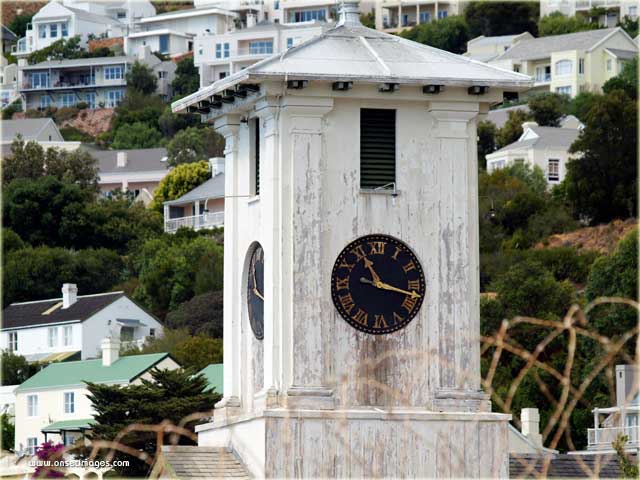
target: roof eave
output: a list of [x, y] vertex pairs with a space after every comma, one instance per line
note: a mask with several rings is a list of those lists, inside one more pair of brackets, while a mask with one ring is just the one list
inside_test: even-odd
[[[336, 81], [355, 81], [370, 84], [393, 83], [404, 85], [420, 86], [430, 84], [435, 84], [454, 87], [488, 86], [488, 87], [509, 89], [511, 91], [524, 91], [533, 87], [533, 79], [513, 80], [507, 80], [503, 81], [492, 79], [459, 80], [439, 77], [426, 78], [397, 78], [386, 76], [377, 77], [352, 75], [325, 75], [308, 73], [306, 74], [297, 74], [288, 76], [288, 79], [329, 82]], [[215, 94], [241, 83], [254, 81], [256, 82], [273, 80], [282, 82], [286, 77], [279, 73], [272, 73], [248, 72], [235, 78], [229, 77], [228, 81], [217, 82], [173, 103], [171, 107], [174, 114], [183, 111], [188, 107], [208, 98]]]

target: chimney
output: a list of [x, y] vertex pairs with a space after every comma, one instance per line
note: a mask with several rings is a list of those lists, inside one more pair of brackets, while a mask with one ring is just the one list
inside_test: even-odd
[[125, 151], [119, 151], [121, 152], [117, 152], [117, 167], [119, 168], [123, 168], [127, 166], [128, 160], [127, 152]]
[[616, 406], [621, 407], [626, 406], [628, 407], [631, 402], [639, 392], [639, 368], [635, 365], [616, 365], [615, 369], [616, 381]]
[[225, 157], [214, 157], [209, 159], [209, 164], [211, 172], [211, 177], [214, 177], [220, 173], [224, 173], [225, 169]]
[[521, 428], [522, 434], [528, 438], [537, 446], [542, 447], [542, 438], [539, 432], [539, 422], [540, 420], [538, 408], [523, 408], [521, 411]]
[[537, 122], [533, 121], [527, 121], [522, 124], [523, 131], [524, 130], [530, 129], [530, 128], [539, 126]]
[[102, 356], [102, 362], [103, 366], [110, 366], [114, 363], [119, 359], [120, 341], [109, 336], [102, 340], [101, 344]]
[[77, 302], [77, 293], [78, 289], [76, 284], [68, 283], [64, 283], [61, 290], [62, 291], [63, 309], [69, 308], [72, 305]]
[[362, 26], [360, 19], [359, 5], [359, 1], [355, 0], [341, 0], [339, 10], [339, 18], [338, 25], [341, 25], [349, 27], [358, 26]]
[[257, 15], [253, 13], [247, 13], [246, 20], [246, 24], [247, 28], [249, 28], [255, 26], [257, 22]]

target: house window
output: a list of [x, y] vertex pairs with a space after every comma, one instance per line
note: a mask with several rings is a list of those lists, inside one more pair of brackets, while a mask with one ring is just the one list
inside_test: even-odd
[[228, 43], [224, 43], [224, 58], [228, 58], [230, 55], [230, 44]]
[[555, 63], [555, 74], [558, 75], [568, 75], [572, 73], [572, 61], [570, 60], [561, 60]]
[[223, 79], [227, 77], [227, 72], [220, 72], [219, 75], [219, 79]]
[[579, 74], [583, 75], [585, 70], [585, 62], [584, 58], [580, 58], [579, 61]]
[[68, 23], [66, 22], [62, 23], [61, 24], [61, 35], [64, 39], [64, 37], [68, 37]]
[[260, 119], [256, 118], [253, 122], [254, 158], [254, 166], [255, 170], [254, 181], [254, 193], [256, 196], [260, 194], [260, 128]]
[[559, 160], [557, 159], [549, 159], [548, 162], [548, 180], [551, 181], [558, 181], [559, 179]]
[[293, 47], [294, 41], [294, 39], [290, 37], [288, 38], [287, 39], [287, 48], [289, 48]]
[[270, 41], [253, 41], [249, 43], [249, 53], [253, 55], [254, 54], [273, 54], [273, 41], [269, 40]]
[[633, 21], [634, 20], [635, 20], [637, 16], [637, 6], [633, 6], [629, 7], [629, 15]]
[[123, 70], [124, 70], [122, 66], [109, 66], [104, 68], [104, 79], [107, 80], [112, 80], [123, 79], [124, 75], [123, 74]]
[[52, 38], [56, 38], [57, 36], [57, 29], [58, 25], [54, 23], [53, 23], [51, 24], [50, 25], [50, 37]]
[[366, 189], [371, 189], [386, 186], [391, 183], [395, 182], [396, 158], [396, 111], [391, 109], [361, 109], [360, 114], [360, 187]]
[[120, 340], [123, 342], [129, 342], [133, 341], [134, 337], [134, 327], [124, 326], [121, 327], [120, 336]]
[[46, 25], [39, 25], [38, 28], [39, 38], [46, 38]]
[[295, 23], [304, 22], [317, 20], [320, 21], [324, 21], [326, 17], [326, 13], [324, 9], [316, 9], [314, 10], [307, 10], [290, 12], [289, 17], [289, 23]]
[[517, 165], [523, 165], [525, 160], [524, 158], [517, 158], [515, 159], [514, 160], [514, 164]]
[[109, 108], [114, 108], [118, 105], [119, 105], [122, 100], [124, 96], [124, 94], [123, 90], [111, 90], [107, 92], [107, 99], [106, 106]]
[[405, 27], [409, 25], [409, 18], [408, 14], [403, 14], [402, 17], [402, 26]]
[[203, 55], [203, 47], [204, 46], [200, 45], [198, 47], [198, 55]]
[[275, 0], [274, 5], [274, 10], [278, 10], [279, 8], [279, 0]]
[[[63, 345], [65, 346], [69, 346], [72, 344], [73, 336], [72, 338], [73, 327], [71, 326], [64, 326], [63, 329]], [[95, 98], [94, 101], [95, 103]]]
[[49, 72], [36, 72], [31, 75], [32, 88], [49, 88]]
[[611, 71], [612, 69], [612, 61], [611, 59], [607, 59], [606, 66], [607, 71]]
[[74, 392], [65, 392], [64, 395], [64, 413], [67, 414], [71, 414], [75, 413], [75, 396]]
[[159, 36], [159, 49], [161, 53], [168, 53], [169, 51], [169, 35], [164, 34]]
[[58, 328], [56, 327], [52, 327], [48, 328], [48, 346], [51, 347], [56, 347], [58, 342]]
[[536, 71], [535, 80], [537, 82], [547, 82], [551, 81], [551, 68], [549, 65], [545, 66], [536, 67], [535, 73]]
[[12, 353], [18, 350], [18, 332], [13, 331], [15, 332], [9, 332], [8, 336], [9, 338], [9, 349]]
[[27, 416], [30, 417], [34, 417], [38, 416], [38, 396], [36, 395], [28, 395], [27, 398]]
[[520, 71], [520, 65], [514, 65], [513, 67], [513, 71], [517, 73], [521, 72]]
[[448, 14], [447, 10], [442, 10], [438, 12], [438, 19], [442, 19], [447, 18]]
[[96, 107], [96, 93], [94, 92], [90, 92], [85, 95], [85, 100], [87, 104], [89, 109], [95, 109]]
[[75, 94], [71, 93], [66, 93], [61, 95], [60, 104], [61, 107], [73, 107], [76, 103], [76, 98]]
[[47, 108], [52, 104], [51, 97], [47, 95], [42, 95], [40, 98], [40, 109], [45, 109]]
[[428, 23], [430, 20], [430, 16], [429, 12], [420, 12], [419, 18], [419, 22], [422, 23]]
[[216, 46], [216, 52], [215, 57], [218, 58], [222, 58], [222, 45], [221, 43], [217, 43]]
[[159, 79], [163, 79], [166, 78], [167, 74], [167, 72], [163, 71], [158, 71], [158, 77]]
[[556, 89], [556, 93], [567, 95], [569, 95], [570, 96], [572, 92], [572, 87], [570, 86], [564, 86], [560, 87], [557, 87]]
[[38, 441], [39, 440], [35, 437], [31, 437], [27, 439], [27, 451], [29, 455], [35, 455], [37, 447]]
[[153, 338], [155, 338], [155, 328], [150, 328], [149, 332], [149, 336]]

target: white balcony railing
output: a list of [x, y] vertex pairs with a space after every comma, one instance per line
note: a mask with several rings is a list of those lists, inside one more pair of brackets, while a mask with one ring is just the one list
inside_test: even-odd
[[11, 47], [11, 52], [12, 54], [16, 54], [29, 53], [30, 50], [28, 49], [27, 42], [27, 37], [26, 37], [19, 39], [16, 44]]
[[588, 445], [590, 449], [596, 449], [601, 448], [612, 449], [611, 444], [617, 439], [620, 434], [628, 437], [628, 441], [627, 446], [640, 446], [639, 442], [640, 436], [640, 426], [632, 426], [630, 427], [598, 428], [592, 428], [588, 429]]
[[196, 230], [206, 228], [221, 227], [224, 223], [224, 212], [213, 212], [200, 215], [167, 219], [165, 221], [165, 232], [172, 233], [183, 227], [192, 228]]
[[261, 55], [268, 55], [273, 54], [273, 46], [258, 46], [254, 47], [237, 48], [237, 56]]

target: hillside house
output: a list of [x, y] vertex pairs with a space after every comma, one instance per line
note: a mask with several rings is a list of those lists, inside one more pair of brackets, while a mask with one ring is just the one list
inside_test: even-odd
[[112, 292], [99, 294], [78, 296], [76, 284], [64, 284], [62, 288], [62, 298], [26, 302], [12, 303], [3, 310], [3, 322], [0, 331], [0, 348], [25, 357], [28, 361], [44, 363], [78, 358], [83, 359], [96, 358], [100, 353], [100, 341], [107, 336], [113, 336], [121, 341], [124, 346], [142, 346], [148, 337], [162, 336], [163, 326], [159, 321], [122, 292]]
[[537, 38], [519, 40], [506, 51], [488, 62], [493, 65], [529, 75], [534, 77], [534, 86], [530, 93], [550, 91], [575, 97], [578, 93], [586, 91], [600, 92], [605, 82], [621, 72], [625, 63], [638, 55], [638, 46], [622, 28], [610, 28]]
[[36, 142], [45, 149], [50, 148], [58, 148], [70, 151], [79, 148], [81, 142], [71, 141], [65, 141], [53, 119], [49, 118], [36, 118], [26, 119], [6, 120], [0, 121], [0, 153], [3, 157], [10, 154], [13, 142], [20, 134], [25, 142], [32, 141]]
[[467, 51], [464, 55], [469, 57], [474, 60], [485, 62], [489, 62], [502, 54], [510, 48], [516, 43], [521, 40], [529, 40], [534, 38], [530, 33], [526, 32], [516, 35], [508, 35], [487, 37], [482, 35], [467, 42]]
[[626, 16], [633, 20], [638, 19], [638, 6], [637, 2], [628, 0], [548, 0], [540, 3], [540, 17], [545, 16], [555, 12], [559, 12], [567, 16], [577, 16], [590, 17], [594, 8], [599, 8], [605, 10], [598, 17], [598, 22], [601, 26], [610, 27], [614, 27]]
[[85, 382], [123, 386], [141, 383], [141, 379], [151, 379], [150, 372], [153, 368], [174, 370], [181, 366], [166, 353], [124, 356], [119, 357], [120, 341], [107, 337], [101, 343], [102, 358], [51, 364], [20, 385], [16, 390], [15, 418], [16, 422], [15, 443], [15, 450], [32, 456], [37, 446], [49, 440], [69, 446], [84, 438], [94, 422], [94, 413]]
[[376, 9], [375, 13], [376, 23], [376, 29], [384, 31], [388, 33], [398, 33], [407, 28], [411, 28], [418, 25], [445, 18], [451, 15], [457, 15], [462, 13], [465, 2], [458, 0], [381, 0], [375, 3]]
[[523, 133], [517, 141], [490, 154], [486, 155], [487, 167], [488, 172], [519, 163], [532, 167], [536, 166], [542, 169], [549, 184], [554, 185], [562, 182], [566, 174], [566, 165], [570, 158], [569, 149], [572, 144], [578, 137], [582, 124], [575, 128], [540, 127], [536, 122], [524, 122], [523, 127]]

